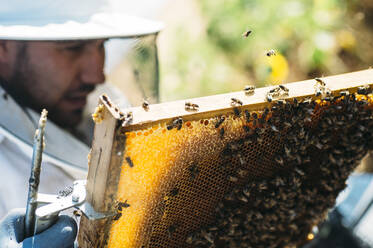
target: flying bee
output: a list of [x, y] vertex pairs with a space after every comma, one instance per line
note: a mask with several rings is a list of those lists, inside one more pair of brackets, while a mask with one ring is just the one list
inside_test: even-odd
[[185, 102], [185, 110], [190, 111], [197, 111], [199, 110], [199, 106], [200, 105], [196, 104], [189, 102]]
[[143, 98], [142, 108], [146, 111], [150, 110], [149, 109], [149, 105], [150, 105], [148, 101], [144, 99]]
[[231, 105], [234, 106], [238, 106], [236, 105], [242, 106], [243, 105], [242, 101], [236, 98], [231, 98]]
[[275, 50], [272, 49], [266, 52], [266, 56], [270, 57], [271, 56], [275, 56], [276, 54]]
[[246, 95], [248, 95], [253, 94], [255, 90], [255, 86], [251, 85], [247, 85], [244, 87], [244, 91]]
[[246, 30], [248, 31], [246, 31], [241, 35], [245, 38], [246, 38], [253, 32], [250, 30]]

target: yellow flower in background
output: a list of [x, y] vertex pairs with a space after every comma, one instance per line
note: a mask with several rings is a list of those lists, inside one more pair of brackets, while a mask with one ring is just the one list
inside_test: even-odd
[[346, 50], [352, 50], [356, 45], [356, 41], [355, 37], [352, 32], [345, 30], [340, 30], [336, 35], [337, 41], [340, 47]]
[[275, 56], [273, 56], [267, 57], [267, 61], [270, 68], [270, 72], [268, 80], [273, 84], [281, 84], [287, 77], [289, 73], [289, 68], [288, 63], [285, 57], [277, 52]]

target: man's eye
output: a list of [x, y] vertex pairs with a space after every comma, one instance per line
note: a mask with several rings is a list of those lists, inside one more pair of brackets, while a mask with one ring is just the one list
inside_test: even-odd
[[71, 46], [65, 47], [65, 51], [66, 50], [74, 52], [78, 52], [82, 50], [83, 50], [84, 46], [85, 45], [73, 45], [75, 46]]

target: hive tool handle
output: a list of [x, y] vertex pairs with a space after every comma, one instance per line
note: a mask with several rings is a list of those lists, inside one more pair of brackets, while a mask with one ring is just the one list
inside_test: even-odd
[[44, 145], [44, 132], [47, 119], [47, 111], [44, 109], [41, 114], [38, 126], [38, 128], [35, 133], [34, 140], [32, 161], [31, 174], [29, 180], [29, 189], [26, 209], [25, 222], [25, 236], [29, 237], [41, 232], [48, 228], [56, 222], [61, 211], [72, 208], [80, 209], [85, 216], [89, 219], [95, 219], [95, 220], [109, 217], [115, 215], [115, 212], [108, 212], [104, 213], [96, 212], [92, 206], [86, 200], [86, 180], [81, 180], [75, 181], [71, 191], [64, 195], [51, 195], [38, 193], [40, 178], [42, 156]]
[[35, 213], [37, 206], [37, 197], [40, 179], [41, 165], [44, 142], [44, 132], [47, 119], [47, 110], [43, 109], [38, 125], [38, 127], [35, 133], [34, 137], [33, 154], [32, 159], [31, 174], [29, 180], [29, 187], [25, 219], [25, 234], [27, 238], [35, 234], [35, 224], [36, 220], [35, 217]]

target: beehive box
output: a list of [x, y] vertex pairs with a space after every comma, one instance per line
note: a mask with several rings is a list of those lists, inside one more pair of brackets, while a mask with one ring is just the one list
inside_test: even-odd
[[[101, 97], [99, 106], [94, 116], [96, 123], [90, 159], [87, 187], [87, 199], [98, 212], [112, 212], [114, 216], [101, 220], [89, 220], [82, 217], [78, 240], [81, 247], [293, 247], [306, 243], [312, 228], [325, 218], [328, 209], [334, 205], [336, 196], [345, 186], [345, 180], [366, 153], [373, 148], [372, 93], [373, 69], [358, 72], [322, 78], [331, 95], [317, 94], [319, 84], [315, 79], [283, 85], [288, 93], [268, 101], [268, 92], [273, 92], [274, 86], [258, 89], [252, 94], [239, 92], [153, 105], [148, 108], [137, 107], [121, 111], [105, 96]], [[185, 108], [186, 102], [199, 105], [194, 110]]]

